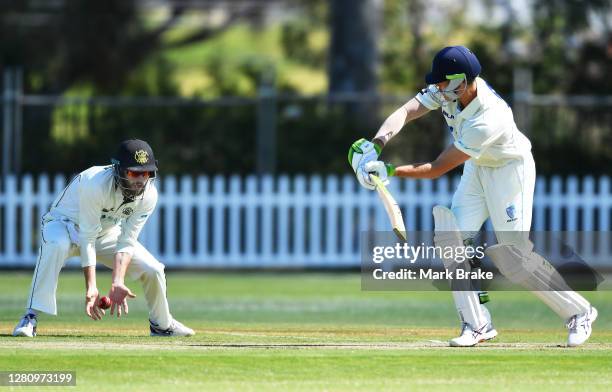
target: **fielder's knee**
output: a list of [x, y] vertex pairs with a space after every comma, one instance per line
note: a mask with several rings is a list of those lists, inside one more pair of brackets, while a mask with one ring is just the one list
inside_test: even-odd
[[144, 274], [148, 277], [164, 277], [165, 275], [165, 266], [161, 263], [157, 261], [153, 262], [155, 263], [151, 263], [146, 266], [144, 270]]
[[71, 242], [67, 239], [52, 239], [54, 240], [49, 240], [43, 244], [43, 252], [49, 252], [58, 255], [64, 256], [69, 254], [71, 246]]

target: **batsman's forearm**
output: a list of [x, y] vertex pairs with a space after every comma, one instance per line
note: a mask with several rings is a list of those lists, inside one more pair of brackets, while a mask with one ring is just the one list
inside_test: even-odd
[[415, 163], [417, 164], [405, 165], [397, 167], [396, 166], [394, 175], [398, 177], [418, 178], [423, 179], [433, 179], [438, 177], [445, 173], [443, 173], [431, 163]]
[[407, 115], [406, 108], [403, 106], [390, 115], [384, 122], [372, 140], [372, 142], [378, 145], [382, 148], [393, 137], [400, 132], [405, 123]]
[[112, 283], [119, 283], [123, 284], [126, 272], [129, 265], [131, 261], [131, 256], [127, 253], [119, 252], [115, 254], [112, 276]]
[[96, 278], [96, 267], [94, 266], [87, 266], [89, 267], [84, 267], [83, 269], [85, 280], [86, 289], [88, 290], [91, 288], [95, 288], [97, 287]]
[[470, 158], [470, 156], [459, 150], [455, 146], [451, 144], [432, 162], [428, 163], [420, 163], [396, 167], [394, 175], [402, 177], [421, 178], [430, 179], [437, 178], [441, 176], [462, 164]]
[[376, 134], [372, 141], [382, 148], [389, 140], [399, 133], [405, 124], [427, 113], [429, 110], [420, 103], [416, 98], [412, 98], [412, 99], [392, 113], [384, 122]]

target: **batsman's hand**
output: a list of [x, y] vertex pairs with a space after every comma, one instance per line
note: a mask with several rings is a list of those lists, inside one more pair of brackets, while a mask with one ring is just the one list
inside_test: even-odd
[[105, 315], [105, 311], [98, 306], [99, 300], [98, 302], [99, 294], [97, 288], [89, 288], [86, 293], [85, 306], [85, 310], [87, 315], [94, 320], [101, 320], [102, 316]]
[[112, 284], [110, 291], [108, 295], [111, 301], [111, 315], [114, 315], [116, 310], [117, 317], [121, 317], [122, 313], [128, 314], [129, 310], [127, 302], [127, 298], [134, 298], [137, 296], [132, 293], [130, 289], [122, 283], [117, 283]]
[[349, 149], [348, 156], [348, 160], [352, 167], [360, 184], [366, 188], [371, 190], [375, 189], [375, 186], [369, 178], [369, 174], [365, 168], [365, 165], [370, 162], [377, 160], [381, 151], [381, 147], [362, 138], [353, 143]]
[[395, 168], [392, 164], [386, 163], [382, 161], [373, 161], [365, 164], [364, 168], [368, 175], [373, 174], [380, 178], [384, 185], [388, 185], [389, 181], [389, 177], [395, 175]]

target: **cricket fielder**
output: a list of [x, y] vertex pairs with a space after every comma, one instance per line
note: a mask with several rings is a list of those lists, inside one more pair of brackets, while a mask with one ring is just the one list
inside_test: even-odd
[[[452, 200], [451, 209], [437, 205], [433, 210], [435, 226], [434, 242], [438, 246], [459, 247], [468, 244], [490, 216], [499, 244], [486, 249], [486, 253], [504, 276], [532, 291], [566, 322], [569, 330], [568, 346], [579, 346], [589, 338], [597, 311], [587, 300], [564, 285], [551, 286], [551, 282], [563, 281], [547, 261], [535, 252], [526, 234], [530, 230], [535, 179], [535, 170], [530, 141], [516, 127], [511, 108], [480, 76], [481, 66], [476, 56], [463, 45], [443, 48], [433, 59], [431, 72], [424, 77], [428, 86], [386, 119], [371, 142], [361, 138], [349, 148], [349, 161], [361, 185], [369, 189], [375, 189], [368, 173], [374, 173], [384, 180], [391, 176], [434, 179], [464, 163], [462, 178]], [[378, 160], [378, 156], [386, 143], [400, 131], [405, 124], [437, 109], [441, 110], [454, 140], [433, 162], [412, 164], [396, 167]], [[453, 296], [462, 324], [461, 335], [449, 341], [451, 346], [472, 346], [497, 336], [486, 307], [480, 303], [478, 293], [472, 289], [453, 290]], [[443, 261], [447, 269], [456, 263], [452, 259]]]
[[98, 260], [112, 269], [112, 284], [109, 295], [111, 302], [111, 314], [116, 313], [118, 317], [128, 313], [127, 299], [136, 297], [124, 283], [126, 273], [130, 278], [141, 281], [149, 311], [151, 336], [192, 336], [195, 332], [174, 319], [171, 314], [166, 296], [166, 280], [163, 265], [150, 254], [136, 239], [155, 207], [158, 196], [153, 182], [158, 169], [152, 149], [145, 141], [133, 139], [121, 143], [111, 165], [92, 167], [78, 174], [60, 194], [42, 219], [41, 246], [24, 315], [14, 330], [13, 336], [36, 337], [37, 317], [40, 312], [57, 315], [56, 293], [59, 274], [67, 259], [79, 255], [84, 273], [86, 289], [85, 302], [85, 313], [94, 320], [100, 320], [105, 313], [99, 306], [99, 294], [96, 283], [96, 265]]

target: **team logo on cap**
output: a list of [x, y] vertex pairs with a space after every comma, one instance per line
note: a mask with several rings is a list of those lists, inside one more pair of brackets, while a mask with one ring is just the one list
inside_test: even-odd
[[148, 153], [144, 150], [139, 150], [137, 151], [136, 151], [134, 156], [137, 163], [142, 164], [144, 164], [148, 162]]

